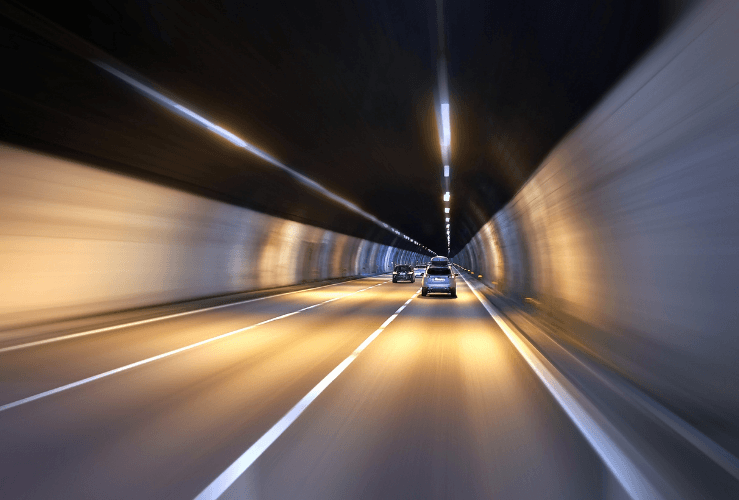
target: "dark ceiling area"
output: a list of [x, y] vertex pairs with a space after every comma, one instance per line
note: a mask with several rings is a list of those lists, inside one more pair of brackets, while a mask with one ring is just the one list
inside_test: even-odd
[[[0, 27], [4, 77], [0, 86], [1, 140], [40, 149], [276, 215], [383, 242], [394, 242], [394, 235], [309, 190], [264, 161], [154, 103], [89, 62], [96, 50], [138, 73], [147, 83], [441, 254], [446, 253], [441, 155], [435, 108], [438, 102], [436, 2], [431, 1], [381, 0], [358, 2], [248, 2], [229, 0], [202, 2], [137, 0], [125, 2], [88, 1], [3, 3]], [[451, 254], [456, 253], [486, 221], [512, 197], [548, 153], [655, 40], [680, 9], [659, 0], [493, 2], [459, 0], [445, 2], [443, 9], [451, 116]]]

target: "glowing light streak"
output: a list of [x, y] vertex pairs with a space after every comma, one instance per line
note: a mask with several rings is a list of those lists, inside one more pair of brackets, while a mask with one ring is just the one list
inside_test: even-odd
[[91, 61], [97, 66], [130, 85], [144, 95], [174, 112], [224, 138], [236, 146], [246, 150], [281, 170], [297, 181], [353, 212], [390, 231], [410, 241], [410, 238], [357, 206], [353, 203], [330, 191], [315, 181], [289, 167], [270, 155], [245, 141], [229, 131], [176, 102], [157, 91], [145, 85], [128, 75], [101, 61]]
[[449, 110], [449, 103], [441, 103], [442, 125], [442, 133], [443, 135], [442, 146], [446, 147], [450, 147], [451, 137], [450, 119]]

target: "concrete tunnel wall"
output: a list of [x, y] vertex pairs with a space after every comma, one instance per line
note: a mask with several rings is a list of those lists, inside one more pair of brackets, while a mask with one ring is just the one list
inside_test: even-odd
[[0, 330], [16, 326], [243, 291], [270, 288], [332, 278], [375, 274], [391, 270], [392, 263], [411, 263], [428, 258], [408, 251], [252, 211], [113, 173], [0, 144]]
[[571, 340], [697, 422], [711, 422], [715, 432], [736, 442], [739, 427], [739, 117], [739, 2], [723, 1], [701, 3], [656, 45], [566, 138], [555, 148], [509, 204], [496, 214], [455, 257], [455, 261], [483, 276], [484, 283], [520, 303], [537, 303], [538, 313], [562, 326]]

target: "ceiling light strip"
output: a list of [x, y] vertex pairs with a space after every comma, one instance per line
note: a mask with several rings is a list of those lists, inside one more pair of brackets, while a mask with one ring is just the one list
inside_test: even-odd
[[423, 247], [418, 242], [365, 211], [353, 203], [330, 191], [315, 181], [291, 168], [258, 148], [250, 144], [239, 137], [153, 89], [145, 85], [121, 71], [102, 61], [91, 61], [97, 66], [127, 83], [146, 96], [185, 118], [219, 135], [235, 145], [246, 150], [281, 170], [297, 181], [338, 204], [418, 246]]

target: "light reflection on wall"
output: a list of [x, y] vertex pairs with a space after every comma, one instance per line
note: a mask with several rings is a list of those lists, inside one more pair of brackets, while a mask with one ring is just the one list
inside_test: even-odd
[[78, 164], [2, 145], [0, 147], [0, 329], [21, 324], [66, 318], [241, 291], [282, 286], [323, 279], [388, 271], [385, 255], [396, 261], [398, 249], [267, 215]]
[[[483, 274], [488, 284], [504, 276], [503, 293], [517, 301], [534, 298], [542, 314], [556, 317], [564, 339], [580, 346], [679, 411], [726, 447], [739, 451], [738, 445], [726, 437], [739, 435], [739, 340], [738, 289], [739, 277], [739, 59], [739, 2], [721, 1], [703, 3], [669, 32], [581, 123], [554, 150], [514, 198], [456, 257], [459, 263]], [[491, 249], [499, 239], [503, 260], [492, 257]], [[494, 267], [502, 261], [502, 272]]]

